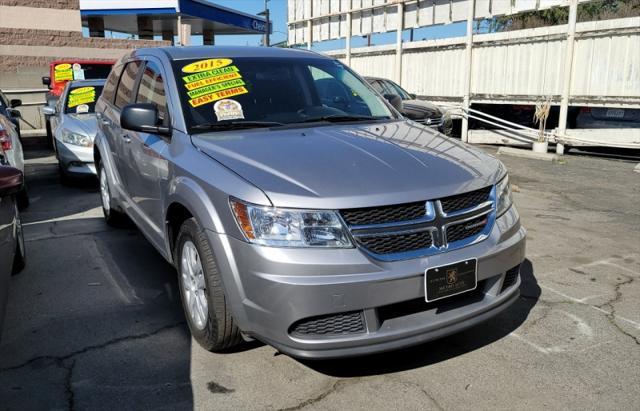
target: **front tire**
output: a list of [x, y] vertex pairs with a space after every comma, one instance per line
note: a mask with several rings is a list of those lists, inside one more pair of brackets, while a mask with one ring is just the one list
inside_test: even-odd
[[178, 279], [183, 307], [188, 324], [194, 338], [201, 346], [209, 351], [218, 352], [232, 347], [242, 342], [241, 334], [231, 314], [222, 285], [221, 277], [210, 245], [203, 230], [194, 218], [190, 218], [183, 223], [179, 232], [174, 251], [174, 259], [178, 274]]
[[115, 209], [106, 172], [102, 162], [98, 162], [97, 167], [97, 173], [99, 181], [102, 209], [105, 220], [107, 224], [113, 227], [122, 227], [127, 219], [125, 214]]

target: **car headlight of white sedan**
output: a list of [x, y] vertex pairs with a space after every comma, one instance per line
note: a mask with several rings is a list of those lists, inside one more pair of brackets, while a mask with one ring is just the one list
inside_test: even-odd
[[61, 130], [61, 140], [65, 143], [83, 147], [93, 147], [93, 139], [89, 136], [72, 132], [68, 130]]

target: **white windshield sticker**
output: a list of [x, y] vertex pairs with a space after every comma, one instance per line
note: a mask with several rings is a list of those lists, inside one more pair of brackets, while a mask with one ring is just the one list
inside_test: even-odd
[[214, 111], [216, 115], [218, 121], [230, 120], [241, 119], [245, 119], [243, 112], [242, 107], [240, 103], [234, 100], [228, 99], [223, 99], [218, 101], [214, 105]]
[[76, 113], [80, 113], [78, 114], [84, 113], [88, 113], [89, 111], [89, 106], [86, 104], [81, 104], [76, 107]]

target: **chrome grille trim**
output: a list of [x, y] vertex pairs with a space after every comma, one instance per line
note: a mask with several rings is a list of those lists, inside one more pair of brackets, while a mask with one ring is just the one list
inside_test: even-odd
[[[462, 248], [485, 240], [489, 235], [496, 219], [496, 189], [493, 185], [490, 190], [488, 200], [469, 208], [449, 213], [444, 212], [440, 200], [433, 200], [425, 201], [425, 217], [414, 220], [377, 224], [347, 225], [356, 245], [375, 259], [386, 261], [395, 261], [423, 257]], [[377, 254], [366, 248], [361, 239], [369, 237], [390, 236], [415, 233], [429, 231], [432, 238], [432, 245], [428, 248], [384, 254]], [[480, 232], [463, 239], [449, 243], [446, 237], [447, 228], [483, 217], [487, 215], [487, 221]]]

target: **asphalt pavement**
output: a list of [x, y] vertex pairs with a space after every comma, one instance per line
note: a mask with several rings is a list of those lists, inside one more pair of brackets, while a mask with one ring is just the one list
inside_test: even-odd
[[295, 410], [556, 409], [638, 409], [640, 402], [640, 179], [633, 162], [573, 156], [558, 164], [508, 157], [501, 158], [511, 171], [515, 200], [529, 234], [521, 297], [510, 309], [486, 323], [450, 337], [408, 349], [369, 357], [318, 362], [300, 362], [255, 341], [227, 354], [207, 353], [190, 339], [180, 304], [175, 272], [134, 227], [113, 229], [103, 223], [96, 182], [90, 179], [67, 187], [60, 185], [55, 160], [48, 151], [27, 151], [27, 175], [32, 205], [23, 212], [28, 258], [26, 271], [11, 279], [9, 304], [0, 350], [0, 410], [60, 409], [79, 410], [173, 409], [230, 410]]

